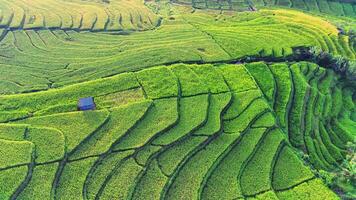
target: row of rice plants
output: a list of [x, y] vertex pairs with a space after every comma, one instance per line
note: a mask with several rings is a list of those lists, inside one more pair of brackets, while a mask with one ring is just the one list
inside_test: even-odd
[[[34, 127], [25, 132], [27, 126], [19, 125], [3, 126], [11, 129], [3, 136], [6, 141], [25, 140], [20, 136], [14, 136], [11, 132], [27, 135], [28, 140], [35, 144], [35, 150], [27, 154], [31, 160], [18, 164], [23, 167], [29, 167], [21, 184], [16, 181], [6, 194], [27, 197], [47, 197], [53, 195], [57, 198], [67, 199], [73, 196], [84, 196], [89, 199], [135, 198], [139, 199], [147, 195], [153, 198], [179, 198], [183, 196], [188, 198], [239, 197], [251, 197], [260, 198], [268, 196], [299, 195], [303, 194], [287, 194], [287, 191], [306, 187], [303, 183], [314, 178], [310, 172], [287, 146], [282, 142], [285, 138], [279, 127], [266, 132], [269, 127], [280, 125], [273, 112], [260, 90], [262, 82], [258, 72], [241, 65], [202, 65], [175, 65], [167, 67], [158, 67], [130, 74], [128, 80], [139, 79], [131, 84], [142, 88], [149, 100], [136, 102], [110, 109], [105, 108], [95, 111], [38, 116], [15, 122], [17, 124], [29, 124]], [[315, 113], [314, 103], [319, 95], [318, 84], [328, 79], [323, 70], [309, 63], [296, 63], [291, 66], [292, 76], [310, 88], [309, 98], [302, 98], [300, 104], [307, 114], [299, 116], [304, 125], [299, 130], [319, 129], [309, 117]], [[43, 165], [29, 165], [34, 162], [56, 161], [62, 158], [64, 150], [59, 151], [57, 142], [50, 146], [41, 146], [41, 134], [57, 134], [56, 130], [35, 128], [34, 126], [44, 126], [56, 128], [62, 132], [66, 139], [59, 146], [65, 146], [68, 153], [61, 162], [47, 163]], [[327, 151], [323, 148], [324, 140], [331, 142], [329, 126], [321, 136], [309, 134], [305, 135], [308, 147], [314, 148], [314, 154], [310, 155], [320, 159]], [[45, 108], [47, 104], [32, 106], [31, 100], [52, 92], [50, 91], [24, 96], [23, 101], [29, 100], [28, 109], [32, 110]], [[94, 83], [89, 81], [101, 90], [113, 86], [104, 84], [105, 81], [122, 80], [117, 77], [111, 77]], [[272, 97], [273, 103], [278, 96], [278, 80], [279, 74], [272, 70], [273, 78], [277, 83], [272, 86], [277, 92]], [[45, 190], [39, 191], [40, 187], [36, 184], [43, 175], [53, 177], [41, 184]], [[11, 161], [10, 168], [0, 170], [5, 175], [22, 167], [15, 167]], [[335, 119], [333, 123], [339, 123], [336, 137], [340, 137], [346, 129]], [[291, 161], [297, 173], [285, 175]], [[241, 154], [235, 153], [242, 150], [242, 144], [249, 146], [250, 151]], [[62, 153], [55, 157], [45, 155], [55, 149]], [[168, 88], [158, 77], [167, 75]], [[342, 152], [330, 142], [325, 148], [333, 147], [335, 152]], [[215, 180], [224, 179], [226, 185], [216, 185]], [[67, 91], [68, 87], [57, 90], [57, 96]], [[75, 131], [78, 124], [86, 126], [81, 131]], [[296, 92], [303, 86], [294, 82]], [[20, 103], [21, 95], [12, 95]], [[80, 89], [85, 83], [70, 87]], [[216, 169], [228, 169], [225, 174]], [[227, 191], [209, 196], [216, 191]], [[340, 144], [344, 145], [344, 138], [340, 138]], [[182, 72], [189, 74], [186, 78], [182, 76]], [[36, 191], [30, 194], [28, 187]], [[7, 101], [11, 103], [11, 98], [7, 95]], [[211, 74], [207, 77], [201, 78], [204, 74]], [[32, 155], [38, 155], [33, 162]], [[124, 91], [132, 88], [124, 86]], [[16, 109], [16, 101], [11, 105]], [[235, 166], [237, 170], [229, 173]], [[300, 93], [304, 97], [306, 90]], [[92, 91], [99, 95], [101, 91]], [[8, 105], [7, 110], [13, 109]], [[216, 91], [212, 95], [209, 91]]]
[[73, 1], [69, 2], [65, 1], [55, 1], [51, 0], [45, 2], [36, 0], [29, 3], [27, 1], [19, 0], [13, 2], [4, 0], [0, 2], [3, 19], [3, 25], [13, 29], [33, 29], [48, 28], [67, 29], [99, 31], [109, 30], [110, 31], [124, 31], [148, 30], [153, 28], [159, 24], [160, 18], [143, 4], [142, 2], [136, 1], [113, 2], [107, 5], [101, 3]]

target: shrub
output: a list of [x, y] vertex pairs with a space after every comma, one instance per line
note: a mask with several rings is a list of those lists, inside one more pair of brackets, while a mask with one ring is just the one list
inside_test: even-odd
[[0, 137], [1, 139], [10, 140], [20, 141], [24, 140], [25, 133], [27, 128], [27, 125], [22, 125], [4, 124], [0, 124]]
[[[40, 112], [48, 112], [48, 108], [50, 107], [55, 110], [59, 109], [61, 106], [66, 105], [70, 106], [76, 103], [79, 98], [90, 96], [97, 96], [114, 92], [126, 90], [133, 88], [140, 87], [133, 73], [124, 73], [119, 75], [111, 77], [83, 83], [73, 85], [57, 89], [33, 93], [14, 95], [1, 96], [0, 101], [3, 103], [0, 107], [5, 110], [10, 108], [16, 108], [17, 112], [34, 112], [44, 110]], [[56, 108], [54, 107], [59, 106]]]
[[343, 160], [343, 157], [341, 153], [341, 149], [340, 149], [333, 144], [330, 138], [329, 134], [326, 130], [324, 126], [320, 121], [319, 124], [319, 133], [322, 141], [325, 146], [330, 153], [333, 158], [337, 161], [339, 161]]
[[27, 112], [11, 112], [1, 111], [0, 114], [0, 123], [5, 123], [11, 121], [13, 121], [26, 118], [30, 116], [29, 115]]
[[354, 82], [356, 79], [356, 62], [347, 58], [343, 57], [339, 55], [334, 56], [333, 54], [326, 52], [317, 47], [311, 47], [309, 51], [313, 61], [319, 65], [324, 67], [333, 69], [336, 73], [341, 74], [341, 75], [346, 77], [349, 81]]
[[300, 65], [304, 65], [305, 64], [301, 64], [297, 63], [299, 64], [293, 64], [291, 67], [293, 81], [294, 89], [294, 95], [292, 108], [289, 114], [289, 138], [292, 145], [296, 147], [300, 147], [304, 146], [303, 138], [303, 134], [301, 129], [301, 125], [303, 118], [303, 113], [305, 112], [303, 109], [304, 104], [305, 94], [308, 88], [308, 86], [302, 73], [300, 67]]
[[257, 197], [252, 198], [248, 198], [248, 200], [251, 200], [249, 199], [254, 200], [278, 200], [278, 198], [276, 194], [272, 191], [268, 191], [261, 194], [255, 196]]
[[291, 83], [290, 71], [287, 64], [283, 63], [277, 63], [279, 64], [274, 64], [269, 66], [272, 73], [276, 82], [277, 90], [276, 99], [274, 100], [275, 104], [274, 105], [274, 109], [281, 125], [282, 127], [288, 131], [288, 117], [287, 112], [288, 108], [288, 104], [290, 97], [292, 86], [291, 88], [292, 81]]
[[310, 161], [315, 168], [317, 169], [321, 169], [328, 170], [328, 166], [321, 160], [318, 153], [317, 152], [318, 149], [316, 149], [320, 147], [316, 146], [315, 145], [313, 139], [309, 138], [311, 137], [306, 137], [305, 139], [305, 143], [308, 155], [309, 155], [310, 159]]
[[258, 127], [271, 127], [275, 125], [276, 125], [276, 119], [274, 115], [273, 116], [272, 112], [268, 112], [264, 113], [260, 118], [258, 118], [252, 126], [253, 128]]
[[139, 164], [143, 166], [149, 165], [148, 160], [149, 162], [150, 157], [152, 156], [160, 150], [163, 148], [160, 146], [149, 145], [145, 145], [139, 150], [135, 156], [135, 161]]

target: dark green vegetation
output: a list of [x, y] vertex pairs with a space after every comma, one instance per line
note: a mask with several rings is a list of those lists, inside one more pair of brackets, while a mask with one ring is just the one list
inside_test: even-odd
[[[332, 71], [308, 62], [267, 64], [261, 62], [245, 65], [193, 65], [179, 64], [163, 67], [156, 67], [132, 73], [125, 73], [112, 77], [36, 93], [2, 96], [0, 109], [7, 112], [8, 118], [0, 127], [1, 149], [2, 159], [0, 174], [1, 179], [10, 181], [1, 185], [3, 198], [32, 199], [69, 199], [73, 197], [89, 199], [198, 199], [270, 198], [289, 199], [304, 198], [313, 199], [338, 199], [335, 195], [320, 181], [296, 154], [297, 150], [304, 151], [314, 169], [332, 170], [337, 168], [345, 156], [346, 143], [355, 137], [355, 122], [350, 115], [355, 111], [354, 88], [350, 87]], [[99, 105], [106, 103], [95, 111], [74, 112], [76, 97], [70, 98], [74, 87], [77, 94], [93, 94]], [[130, 101], [106, 101], [116, 93], [129, 96]], [[59, 107], [67, 102], [74, 106], [64, 109], [47, 109], [48, 105]], [[108, 83], [123, 83], [118, 88]], [[98, 88], [90, 93], [87, 86]], [[23, 177], [19, 180], [10, 180], [13, 176]], [[17, 112], [23, 112], [23, 117], [17, 118]]]

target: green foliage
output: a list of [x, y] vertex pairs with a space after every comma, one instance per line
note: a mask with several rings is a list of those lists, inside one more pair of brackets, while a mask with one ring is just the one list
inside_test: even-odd
[[102, 109], [106, 108], [109, 109], [115, 107], [121, 106], [133, 103], [138, 102], [144, 101], [145, 99], [143, 91], [141, 87], [137, 88], [136, 88], [123, 91], [117, 92], [96, 97], [95, 100], [96, 105], [97, 109]]
[[37, 163], [48, 162], [54, 161], [62, 159], [65, 153], [65, 136], [59, 131], [55, 129], [45, 128], [38, 128], [30, 127], [28, 130], [26, 139], [34, 143], [36, 149], [35, 158]]
[[207, 64], [203, 65], [190, 65], [190, 68], [197, 74], [200, 79], [209, 89], [211, 93], [220, 93], [229, 91], [229, 89], [225, 82], [225, 81], [222, 75], [215, 69], [213, 65]]
[[[57, 89], [34, 93], [4, 96], [0, 96], [0, 100], [2, 103], [0, 107], [3, 110], [12, 109], [16, 108], [16, 112], [22, 111], [29, 112], [33, 112], [40, 111], [40, 113], [54, 112], [58, 110], [62, 111], [64, 105], [69, 107], [77, 102], [79, 98], [90, 96], [97, 96], [125, 90], [139, 86], [133, 73], [124, 73], [119, 75], [107, 78], [73, 85]], [[68, 109], [73, 111], [73, 108]]]
[[240, 92], [249, 90], [253, 89], [257, 89], [256, 83], [255, 82], [250, 75], [243, 65], [222, 65], [217, 67], [217, 69], [221, 72], [225, 79], [230, 89], [231, 90], [235, 92]]
[[264, 194], [256, 195], [256, 197], [252, 198], [246, 198], [249, 200], [277, 200], [279, 199], [276, 194], [272, 191], [268, 191], [266, 192], [262, 193]]
[[310, 178], [314, 177], [313, 173], [307, 168], [291, 149], [287, 145], [281, 149], [276, 161], [275, 166], [273, 172], [272, 183], [274, 190], [281, 190], [289, 188], [294, 186]]
[[149, 163], [148, 162], [151, 157], [152, 156], [160, 150], [161, 150], [161, 148], [160, 146], [146, 145], [142, 147], [135, 156], [135, 161], [142, 166], [144, 166]]
[[258, 0], [242, 1], [236, 0], [216, 2], [212, 0], [207, 0], [200, 2], [196, 2], [192, 0], [176, 0], [175, 2], [183, 4], [191, 4], [194, 8], [203, 9], [231, 10], [238, 11], [247, 11], [251, 9], [251, 7], [255, 7], [259, 8], [264, 9], [271, 7], [280, 7], [297, 9], [301, 10], [308, 11], [315, 13], [321, 13], [333, 15], [338, 16], [345, 16], [352, 17], [356, 15], [353, 10], [352, 5], [353, 7], [352, 1], [348, 0], [339, 0], [335, 1], [331, 0], [317, 0], [319, 1], [311, 0], [307, 1], [299, 0], [280, 0], [276, 1], [272, 0]]
[[27, 127], [26, 125], [20, 125], [4, 124], [0, 124], [0, 137], [1, 139], [10, 140], [20, 141], [24, 140], [25, 134]]
[[[355, 141], [356, 137], [355, 130], [356, 130], [355, 126], [352, 126], [346, 127], [342, 124], [336, 119], [333, 119], [331, 123], [334, 131], [342, 141], [346, 144], [347, 142], [351, 142]], [[356, 124], [355, 122], [354, 124]]]
[[[9, 179], [9, 187], [0, 184], [6, 199], [18, 190], [20, 199], [45, 199], [49, 198], [68, 199], [75, 197], [87, 199], [140, 199], [144, 198], [191, 199], [232, 199], [236, 198], [257, 199], [311, 199], [318, 199], [310, 189], [314, 187], [331, 192], [321, 184], [312, 185], [314, 176], [309, 168], [305, 166], [283, 140], [287, 138], [282, 132], [288, 133], [290, 141], [300, 143], [296, 150], [302, 150], [307, 161], [316, 170], [334, 170], [346, 156], [346, 142], [353, 139], [354, 122], [351, 117], [355, 107], [352, 87], [332, 71], [323, 69], [312, 63], [298, 62], [289, 67], [286, 63], [269, 64], [258, 63], [248, 64], [246, 68], [242, 65], [222, 64], [178, 64], [156, 67], [103, 79], [47, 91], [19, 95], [1, 96], [0, 113], [16, 114], [18, 101], [21, 107], [27, 101], [28, 106], [20, 111], [28, 115], [26, 119], [18, 120], [4, 116], [14, 122], [0, 124], [0, 139], [4, 144], [2, 149], [3, 163], [0, 167], [0, 181]], [[66, 96], [70, 87], [76, 88], [89, 96], [94, 95], [98, 111], [69, 112], [77, 102], [71, 97], [64, 99], [60, 95]], [[27, 170], [18, 176], [22, 180], [17, 182], [7, 177], [11, 170], [24, 168], [31, 163], [29, 176], [26, 180]], [[38, 97], [47, 98], [46, 94], [59, 100], [40, 101], [40, 105], [34, 105]], [[351, 188], [340, 180], [340, 188]], [[17, 189], [22, 182], [24, 187], [22, 192]], [[119, 86], [124, 79], [131, 83]], [[84, 89], [92, 85], [96, 90]], [[273, 106], [268, 104], [268, 97], [273, 102]], [[110, 93], [105, 92], [108, 86]], [[335, 197], [330, 193], [329, 198]]]
[[[84, 2], [77, 0], [60, 4], [51, 0], [44, 3], [37, 0], [30, 5], [22, 2], [12, 2], [2, 1], [2, 18], [0, 32], [2, 37], [0, 53], [3, 57], [0, 67], [0, 94], [7, 94], [38, 91], [85, 81], [106, 77], [125, 72], [136, 71], [144, 68], [166, 64], [182, 62], [197, 63], [217, 62], [251, 57], [275, 57], [279, 58], [289, 56], [293, 53], [292, 48], [303, 46], [317, 46], [336, 55], [340, 54], [354, 59], [352, 40], [347, 36], [338, 36], [338, 31], [336, 27], [325, 20], [328, 16], [314, 16], [297, 11], [276, 9], [272, 10], [261, 10], [257, 12], [243, 12], [236, 14], [229, 12], [211, 11], [203, 11], [191, 12], [191, 8], [167, 4], [167, 2], [146, 2], [136, 1], [128, 3], [124, 2], [112, 2], [105, 4], [94, 1]], [[246, 2], [234, 1], [233, 7], [239, 7]], [[206, 3], [213, 4], [219, 3], [210, 0]], [[194, 2], [205, 6], [205, 2]], [[63, 9], [70, 13], [63, 14]], [[233, 2], [221, 1], [226, 4]], [[7, 24], [13, 19], [13, 24]], [[330, 10], [326, 2], [326, 8]], [[111, 12], [105, 12], [107, 8]], [[84, 9], [86, 13], [81, 14]]]
[[301, 130], [301, 123], [302, 117], [305, 111], [303, 109], [305, 94], [308, 87], [305, 78], [302, 73], [301, 70], [301, 66], [308, 66], [304, 63], [301, 64], [297, 63], [298, 64], [294, 64], [289, 68], [291, 69], [294, 88], [293, 106], [289, 114], [289, 127], [290, 135], [289, 133], [290, 138], [289, 138], [293, 146], [298, 147], [304, 146], [303, 145], [303, 133]]
[[232, 119], [236, 117], [242, 113], [250, 104], [253, 100], [257, 98], [262, 96], [262, 94], [260, 90], [251, 90], [247, 91], [235, 93], [232, 93], [232, 96], [233, 100], [231, 105], [230, 106], [227, 110], [223, 117], [225, 120]]
[[271, 189], [271, 185], [270, 176], [272, 163], [277, 152], [279, 146], [283, 139], [284, 139], [283, 134], [279, 129], [274, 129], [267, 133], [267, 134], [263, 139], [256, 150], [255, 150], [242, 170], [240, 179], [241, 183], [241, 190], [244, 195], [254, 195], [261, 192]]
[[256, 147], [258, 142], [261, 138], [266, 129], [260, 128], [258, 129], [251, 129], [237, 142], [230, 148], [228, 152], [217, 165], [213, 170], [209, 176], [206, 184], [203, 191], [202, 196], [203, 199], [234, 199], [238, 198], [243, 197], [241, 192], [240, 183], [237, 178], [241, 171], [243, 164], [247, 159]]
[[209, 101], [209, 108], [207, 117], [206, 122], [204, 125], [194, 132], [194, 134], [199, 135], [211, 135], [217, 132], [221, 129], [221, 121], [222, 115], [223, 110], [227, 107], [231, 99], [231, 93], [223, 93], [219, 94], [215, 94], [211, 95]]
[[70, 159], [74, 159], [101, 154], [109, 150], [110, 147], [118, 140], [122, 137], [143, 117], [145, 113], [147, 113], [152, 103], [151, 101], [145, 101], [131, 104], [118, 107], [112, 109], [107, 122], [87, 140], [84, 141], [70, 157]]
[[85, 194], [88, 199], [95, 199], [96, 196], [100, 189], [100, 188], [104, 187], [103, 183], [104, 183], [106, 179], [110, 176], [111, 172], [116, 168], [124, 158], [133, 154], [133, 150], [128, 150], [130, 151], [127, 151], [112, 153], [108, 155], [96, 165], [91, 174], [88, 174], [88, 178], [87, 181], [84, 186], [87, 190], [86, 194]]
[[318, 169], [322, 169], [327, 170], [328, 168], [327, 164], [320, 159], [323, 159], [323, 157], [321, 157], [320, 152], [318, 152], [319, 148], [318, 146], [315, 146], [313, 139], [312, 139], [308, 137], [306, 138], [305, 139], [305, 143], [307, 151], [308, 156], [309, 154], [310, 161], [313, 165], [314, 167]]
[[171, 97], [178, 96], [178, 90], [177, 79], [173, 73], [168, 69], [165, 67], [156, 67], [158, 68], [153, 68], [141, 71], [136, 74], [139, 81], [148, 97], [154, 99], [165, 97]]
[[20, 165], [24, 164], [28, 164], [31, 162], [33, 153], [35, 148], [34, 144], [30, 142], [26, 141], [15, 141], [0, 139], [0, 143], [2, 148], [0, 148], [0, 155], [1, 159], [0, 164], [0, 169], [5, 168], [12, 166]]
[[[170, 129], [153, 141], [153, 144], [163, 145], [167, 145], [190, 133], [204, 124], [205, 127], [207, 124], [207, 118], [216, 118], [221, 119], [213, 115], [210, 117], [210, 111], [208, 114], [209, 102], [209, 95], [199, 95], [197, 96], [181, 98], [179, 104], [179, 122], [177, 125]], [[218, 99], [214, 94], [210, 98], [210, 104], [214, 102], [214, 104], [209, 107], [211, 108], [214, 106], [217, 110], [220, 109], [216, 104]], [[212, 119], [209, 120], [212, 121]]]
[[2, 199], [10, 199], [11, 196], [21, 184], [25, 179], [28, 171], [28, 167], [26, 166], [19, 166], [21, 167], [12, 168], [5, 170], [1, 170], [0, 173], [0, 192], [1, 190], [0, 197]]
[[93, 158], [87, 158], [79, 161], [68, 163], [65, 166], [61, 174], [59, 182], [56, 188], [55, 189], [55, 197], [59, 199], [69, 199], [73, 197], [78, 197], [78, 198], [82, 197], [82, 191], [84, 183], [88, 174], [89, 169], [92, 167], [96, 159], [95, 157]]
[[49, 108], [43, 109], [35, 113], [35, 116], [49, 115], [51, 114], [60, 113], [69, 112], [73, 112], [77, 110], [77, 103], [71, 103], [67, 104], [63, 104], [52, 106], [47, 107]]
[[187, 66], [182, 64], [179, 64], [171, 66], [171, 69], [173, 72], [178, 78], [180, 84], [182, 96], [191, 96], [201, 94], [208, 93], [208, 89], [204, 83], [200, 81], [200, 80], [193, 70], [192, 70]]
[[168, 178], [164, 175], [162, 173], [158, 165], [157, 161], [153, 161], [147, 166], [147, 170], [145, 174], [141, 178], [138, 182], [134, 191], [132, 199], [136, 200], [147, 199], [159, 199], [160, 197], [161, 192]]
[[138, 165], [135, 163], [134, 159], [130, 158], [130, 159], [124, 161], [120, 167], [113, 172], [112, 176], [109, 181], [104, 187], [105, 187], [102, 194], [101, 193], [100, 199], [108, 200], [113, 199], [127, 199], [129, 196], [131, 191], [134, 189], [136, 181], [136, 177], [137, 177], [142, 168]]
[[22, 119], [27, 117], [30, 115], [26, 112], [11, 112], [1, 111], [0, 114], [0, 123], [2, 123]]
[[166, 199], [196, 199], [198, 194], [197, 191], [199, 191], [200, 185], [207, 173], [211, 165], [215, 164], [214, 163], [221, 153], [223, 153], [228, 146], [239, 136], [237, 135], [227, 135], [225, 134], [220, 136], [207, 145], [201, 150], [189, 159], [185, 164], [178, 172], [174, 177], [176, 177], [172, 181], [166, 195]]
[[41, 199], [51, 199], [51, 193], [53, 181], [58, 167], [58, 163], [54, 163], [52, 164], [40, 165], [35, 167], [30, 181], [26, 188], [22, 191], [18, 198], [18, 199], [22, 200]]
[[325, 146], [329, 152], [335, 160], [339, 161], [343, 160], [343, 155], [341, 153], [341, 149], [340, 149], [336, 146], [332, 142], [330, 137], [324, 126], [320, 123], [319, 130], [321, 132], [319, 132], [322, 142]]
[[180, 162], [191, 152], [200, 144], [207, 138], [205, 137], [195, 137], [189, 136], [181, 142], [172, 146], [172, 147], [166, 150], [163, 154], [159, 155], [158, 160], [160, 166], [161, 166], [162, 171], [163, 173], [171, 175], [174, 171]]
[[267, 112], [265, 113], [258, 119], [256, 121], [252, 126], [253, 127], [271, 127], [275, 125], [276, 125], [276, 121], [275, 121], [276, 119], [274, 115], [270, 112]]
[[122, 137], [119, 143], [115, 146], [114, 150], [121, 150], [126, 149], [137, 148], [143, 146], [147, 142], [154, 136], [171, 128], [178, 120], [177, 98], [170, 98], [166, 99], [155, 100], [154, 104], [145, 117], [132, 131]]
[[[31, 118], [17, 122], [15, 123], [25, 123], [34, 126], [49, 127], [54, 128], [59, 130], [63, 133], [66, 138], [66, 147], [68, 152], [72, 151], [75, 147], [79, 145], [82, 141], [90, 135], [100, 126], [104, 123], [108, 116], [108, 111], [88, 111], [86, 112], [78, 112], [59, 114]], [[77, 128], [80, 127], [80, 129]]]
[[291, 90], [291, 81], [290, 72], [288, 68], [288, 65], [283, 63], [277, 63], [279, 64], [274, 64], [269, 66], [272, 73], [274, 77], [276, 82], [277, 92], [274, 107], [274, 109], [278, 118], [279, 122], [284, 129], [288, 130], [288, 118], [287, 114], [288, 104], [290, 96]]
[[266, 98], [273, 106], [274, 97], [275, 83], [273, 75], [272, 75], [270, 70], [266, 64], [262, 62], [258, 62], [260, 63], [254, 63], [246, 64], [246, 68], [249, 72], [254, 78], [258, 85], [259, 86], [266, 97]]
[[301, 184], [293, 188], [292, 189], [277, 193], [278, 198], [282, 200], [295, 199], [305, 199], [326, 200], [335, 200], [339, 199], [339, 197], [325, 186], [321, 180], [317, 179], [314, 179], [307, 182]]
[[232, 119], [233, 120], [224, 121], [224, 132], [229, 133], [240, 133], [245, 130], [252, 121], [252, 120], [256, 118], [257, 115], [269, 109], [268, 103], [262, 98], [258, 98], [249, 105], [245, 111], [236, 118]]
[[347, 146], [347, 153], [346, 158], [341, 165], [340, 169], [334, 174], [334, 178], [330, 185], [334, 188], [336, 188], [342, 191], [341, 193], [341, 197], [345, 199], [354, 199], [355, 197], [355, 188], [354, 186], [356, 182], [356, 159], [355, 155], [356, 147], [355, 143], [348, 143]]

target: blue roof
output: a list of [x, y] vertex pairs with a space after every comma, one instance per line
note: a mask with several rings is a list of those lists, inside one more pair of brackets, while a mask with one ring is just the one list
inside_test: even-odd
[[92, 97], [86, 97], [88, 98], [83, 98], [79, 99], [78, 105], [79, 109], [84, 110], [90, 109], [94, 109], [95, 107], [94, 98]]

